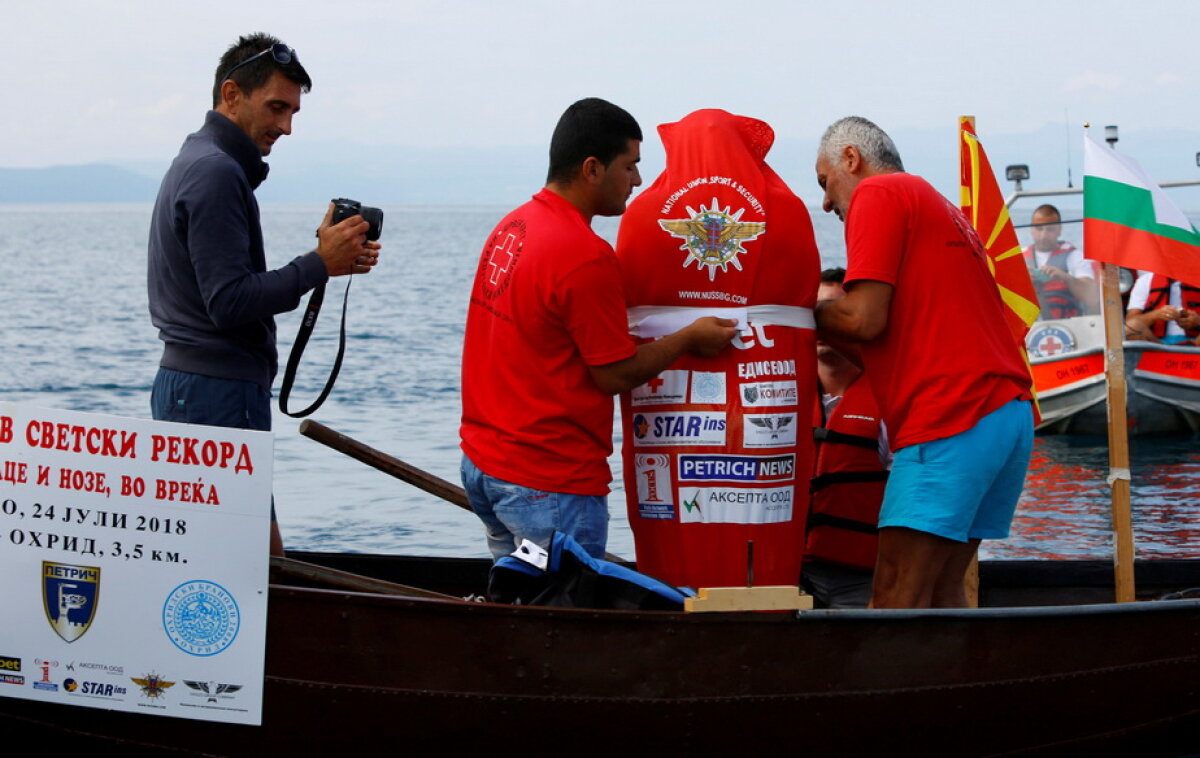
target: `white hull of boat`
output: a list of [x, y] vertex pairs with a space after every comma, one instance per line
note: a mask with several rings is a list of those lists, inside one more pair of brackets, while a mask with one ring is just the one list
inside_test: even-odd
[[[1082, 316], [1063, 320], [1036, 322], [1026, 341], [1043, 419], [1037, 430], [1044, 433], [1107, 434], [1107, 416], [1103, 324], [1100, 316]], [[1200, 432], [1200, 347], [1188, 345], [1169, 345], [1140, 341], [1125, 341], [1124, 347], [1128, 431], [1132, 436]]]

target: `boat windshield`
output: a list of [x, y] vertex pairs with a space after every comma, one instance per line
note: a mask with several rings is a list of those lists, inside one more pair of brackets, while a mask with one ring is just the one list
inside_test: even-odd
[[[1028, 217], [1026, 223], [1017, 226], [1018, 235], [1040, 306], [1039, 318], [1028, 333], [1026, 342], [1030, 358], [1052, 360], [1071, 354], [1099, 349], [1103, 344], [1103, 325], [1100, 315], [1101, 291], [1101, 264], [1085, 258], [1082, 246], [1082, 225], [1080, 211], [1064, 210], [1061, 215], [1043, 210], [1049, 206], [1041, 206]], [[1127, 295], [1135, 276], [1122, 270], [1122, 293]]]

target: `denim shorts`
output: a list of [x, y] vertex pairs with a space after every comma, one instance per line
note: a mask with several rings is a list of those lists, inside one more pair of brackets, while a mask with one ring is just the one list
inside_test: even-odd
[[559, 531], [572, 537], [593, 557], [604, 558], [609, 517], [606, 496], [590, 496], [542, 491], [507, 482], [484, 473], [464, 454], [461, 465], [461, 475], [471, 508], [485, 524], [489, 549], [494, 559], [512, 554], [523, 539], [528, 539], [545, 548], [549, 547], [553, 532]]
[[880, 513], [879, 527], [904, 527], [963, 542], [973, 539], [1000, 539], [1008, 536], [1010, 524], [1023, 486], [1032, 450], [1033, 426], [1031, 402], [1014, 400], [979, 420], [974, 427], [956, 435], [902, 448], [895, 453]]
[[255, 382], [206, 376], [159, 367], [152, 389], [151, 406], [153, 418], [159, 420], [265, 431], [271, 431], [271, 394]]

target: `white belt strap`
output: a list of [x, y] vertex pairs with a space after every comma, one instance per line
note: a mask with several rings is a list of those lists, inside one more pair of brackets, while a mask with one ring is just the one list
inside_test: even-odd
[[628, 309], [629, 332], [641, 338], [655, 338], [676, 332], [701, 317], [712, 316], [737, 320], [739, 329], [745, 331], [751, 322], [757, 325], [777, 325], [810, 330], [816, 328], [812, 309], [795, 306], [765, 304], [729, 308], [711, 307], [661, 306], [636, 306]]

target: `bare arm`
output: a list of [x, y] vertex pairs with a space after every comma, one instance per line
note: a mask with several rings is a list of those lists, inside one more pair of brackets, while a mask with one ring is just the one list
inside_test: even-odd
[[819, 335], [836, 346], [840, 342], [865, 342], [876, 338], [883, 332], [887, 325], [890, 302], [894, 289], [893, 285], [873, 280], [861, 280], [852, 282], [845, 297], [818, 302], [815, 312]]
[[1178, 310], [1170, 305], [1147, 312], [1141, 309], [1129, 309], [1126, 318], [1126, 338], [1138, 340], [1159, 341], [1151, 330], [1152, 325], [1159, 321], [1168, 321], [1175, 320], [1178, 316]]
[[713, 357], [722, 351], [734, 336], [736, 320], [708, 317], [703, 317], [680, 330], [655, 341], [639, 345], [637, 354], [625, 360], [603, 365], [589, 367], [592, 378], [602, 391], [614, 395], [644, 384], [684, 354], [691, 354], [703, 357]]

